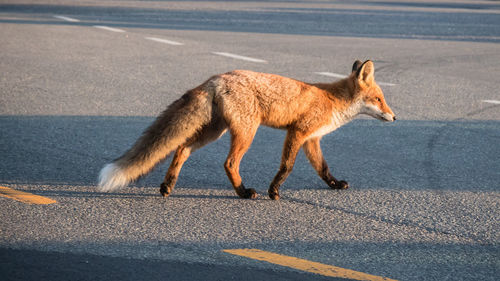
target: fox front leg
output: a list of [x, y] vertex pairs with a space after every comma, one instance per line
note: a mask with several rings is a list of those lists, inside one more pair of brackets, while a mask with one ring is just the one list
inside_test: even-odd
[[342, 180], [338, 180], [332, 175], [326, 162], [322, 154], [320, 146], [320, 139], [319, 137], [313, 138], [306, 141], [303, 146], [304, 151], [309, 161], [318, 174], [327, 184], [330, 188], [335, 189], [346, 189], [349, 187], [347, 182]]

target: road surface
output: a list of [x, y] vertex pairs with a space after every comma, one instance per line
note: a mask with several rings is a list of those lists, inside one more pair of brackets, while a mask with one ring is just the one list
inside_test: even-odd
[[[140, 280], [327, 280], [327, 276], [223, 252], [228, 249], [255, 249], [396, 280], [497, 280], [499, 275], [500, 160], [500, 96], [497, 83], [500, 72], [500, 3], [495, 1], [355, 1], [87, 1], [47, 0], [33, 2], [12, 0], [0, 2], [0, 186], [56, 200], [50, 205], [27, 204], [0, 195], [0, 273], [7, 280], [88, 280], [103, 279]], [[284, 132], [262, 127], [242, 162], [241, 173], [247, 186], [255, 188], [260, 196], [255, 200], [237, 199], [222, 167], [230, 145], [228, 135], [193, 154], [184, 167], [172, 196], [164, 200], [158, 193], [168, 161], [130, 187], [109, 194], [96, 191], [96, 177], [102, 166], [122, 154], [167, 105], [214, 74], [240, 69], [268, 72], [313, 82], [329, 82], [349, 73], [355, 59], [373, 59], [377, 78], [398, 120], [390, 125], [363, 116], [322, 139], [323, 152], [335, 177], [349, 181], [351, 189], [342, 191], [329, 190], [300, 152], [294, 170], [281, 189], [281, 201], [269, 201], [266, 190], [279, 165]], [[351, 275], [337, 280], [355, 280]]]

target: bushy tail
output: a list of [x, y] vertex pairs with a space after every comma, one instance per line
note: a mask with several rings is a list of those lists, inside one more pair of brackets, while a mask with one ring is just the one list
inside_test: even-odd
[[104, 166], [99, 175], [98, 189], [101, 191], [111, 191], [123, 187], [145, 174], [151, 171], [153, 167], [166, 157], [179, 146], [186, 142], [187, 139], [194, 136], [204, 125], [209, 123], [211, 115], [212, 105], [211, 100], [206, 93], [193, 90], [187, 93], [168, 107], [142, 135], [128, 151], [116, 160]]

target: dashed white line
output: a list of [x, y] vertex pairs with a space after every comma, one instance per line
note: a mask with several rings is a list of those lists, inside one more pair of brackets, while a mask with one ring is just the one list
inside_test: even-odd
[[164, 44], [180, 46], [180, 45], [184, 45], [184, 43], [179, 42], [165, 39], [153, 37], [145, 37], [145, 39], [151, 40], [157, 42], [164, 43]]
[[[267, 63], [267, 61], [261, 59], [244, 56], [239, 55], [231, 53], [223, 52], [212, 52], [212, 54], [241, 60], [259, 63]], [[145, 39], [161, 43], [178, 46], [184, 45], [185, 44], [180, 42], [154, 37], [144, 37]], [[347, 77], [347, 75], [329, 72], [315, 72], [315, 74], [342, 79]], [[121, 33], [127, 32], [125, 30], [99, 25], [94, 25], [93, 27], [109, 31]], [[80, 20], [64, 16], [55, 15], [52, 17], [71, 22], [80, 22]], [[385, 86], [395, 86], [398, 84], [383, 82], [376, 82], [380, 85]], [[500, 104], [500, 101], [494, 100], [483, 100], [483, 102], [491, 103], [496, 104]]]
[[64, 16], [59, 15], [55, 15], [52, 17], [59, 19], [70, 22], [80, 22], [80, 20]]
[[383, 82], [377, 82], [378, 85], [385, 86], [395, 86], [398, 84]]
[[482, 100], [482, 102], [494, 104], [500, 104], [500, 101], [498, 100]]
[[346, 75], [334, 73], [328, 72], [315, 72], [315, 74], [331, 77], [337, 78], [341, 78], [342, 79], [347, 77]]
[[228, 57], [241, 60], [253, 62], [260, 63], [267, 63], [267, 61], [260, 59], [248, 57], [230, 53], [222, 52], [212, 52], [212, 54]]
[[[340, 74], [336, 73], [326, 72], [315, 72], [315, 74], [331, 77], [337, 78], [341, 78], [342, 79], [348, 77], [347, 75]], [[395, 86], [398, 84], [383, 82], [378, 82], [377, 80], [377, 84], [381, 85], [382, 86]]]
[[94, 25], [93, 27], [109, 31], [121, 33], [127, 32], [126, 31], [121, 29], [109, 27], [108, 26]]

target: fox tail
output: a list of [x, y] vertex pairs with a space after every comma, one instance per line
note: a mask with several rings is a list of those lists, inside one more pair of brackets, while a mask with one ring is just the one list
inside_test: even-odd
[[203, 126], [209, 123], [212, 109], [212, 103], [206, 92], [192, 90], [183, 95], [182, 97], [170, 105], [143, 133], [133, 146], [120, 157], [110, 163], [105, 165], [100, 172], [98, 182], [98, 189], [103, 192], [112, 191], [124, 187], [141, 176], [146, 174], [152, 170], [155, 166], [190, 138], [194, 136], [201, 130]]

